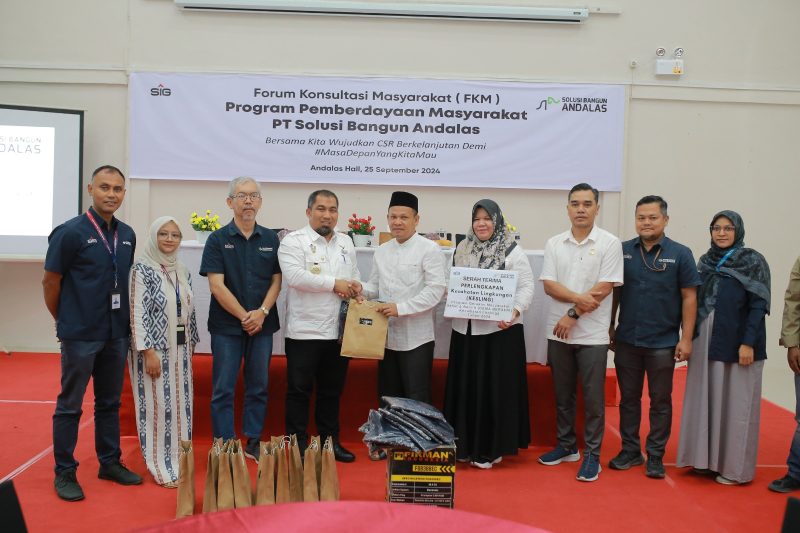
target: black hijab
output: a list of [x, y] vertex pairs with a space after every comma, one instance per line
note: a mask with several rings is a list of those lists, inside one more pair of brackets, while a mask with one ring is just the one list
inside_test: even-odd
[[745, 230], [742, 218], [735, 211], [725, 210], [716, 214], [712, 219], [711, 226], [715, 224], [720, 217], [725, 217], [730, 220], [735, 228], [735, 239], [733, 245], [728, 248], [721, 248], [714, 243], [712, 238], [710, 249], [698, 260], [698, 269], [703, 282], [698, 291], [698, 304], [697, 321], [698, 325], [710, 314], [714, 307], [720, 280], [724, 276], [733, 277], [743, 285], [746, 291], [766, 300], [768, 311], [770, 304], [770, 274], [769, 267], [764, 257], [758, 252], [745, 246], [744, 242]]

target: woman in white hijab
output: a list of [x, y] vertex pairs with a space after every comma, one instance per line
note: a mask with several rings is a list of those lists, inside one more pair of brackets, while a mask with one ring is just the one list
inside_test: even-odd
[[128, 360], [140, 444], [146, 466], [158, 484], [172, 488], [177, 487], [179, 441], [192, 439], [192, 418], [193, 390], [191, 357], [198, 338], [191, 282], [188, 269], [176, 259], [182, 236], [177, 222], [172, 216], [157, 218], [151, 225], [145, 250], [132, 267], [130, 276], [131, 348]]

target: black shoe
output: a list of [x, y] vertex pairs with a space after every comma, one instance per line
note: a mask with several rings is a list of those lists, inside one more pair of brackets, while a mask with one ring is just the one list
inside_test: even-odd
[[259, 439], [254, 437], [250, 437], [247, 441], [244, 452], [245, 456], [252, 459], [257, 463], [259, 462], [260, 452], [260, 443]]
[[609, 462], [609, 467], [616, 470], [626, 470], [634, 466], [640, 465], [644, 463], [644, 458], [640, 451], [631, 451], [623, 450]]
[[333, 447], [334, 456], [336, 461], [340, 462], [349, 463], [355, 461], [355, 455], [351, 452], [343, 447], [339, 442], [334, 442]]
[[68, 501], [76, 501], [83, 500], [85, 496], [76, 478], [76, 469], [69, 469], [56, 474], [54, 484], [54, 486], [58, 496], [62, 499]]
[[800, 481], [793, 478], [787, 474], [782, 478], [772, 481], [768, 486], [769, 490], [781, 493], [788, 493], [796, 490], [800, 490]]
[[652, 478], [659, 479], [663, 479], [665, 476], [665, 471], [661, 456], [654, 456], [648, 455], [646, 466], [646, 476]]
[[119, 462], [115, 462], [107, 465], [101, 465], [98, 474], [98, 478], [106, 480], [110, 480], [122, 485], [138, 485], [142, 483], [142, 477], [129, 470]]

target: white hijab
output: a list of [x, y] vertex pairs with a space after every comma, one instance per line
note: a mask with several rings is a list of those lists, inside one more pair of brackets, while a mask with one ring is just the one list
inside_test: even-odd
[[167, 223], [172, 222], [178, 227], [180, 232], [180, 227], [176, 219], [170, 216], [163, 216], [155, 220], [151, 225], [148, 236], [148, 240], [140, 257], [139, 261], [151, 267], [157, 271], [161, 271], [163, 267], [169, 273], [176, 272], [181, 286], [181, 294], [188, 294], [189, 289], [188, 272], [185, 266], [177, 260], [177, 250], [171, 254], [166, 254], [161, 251], [158, 246], [158, 233]]

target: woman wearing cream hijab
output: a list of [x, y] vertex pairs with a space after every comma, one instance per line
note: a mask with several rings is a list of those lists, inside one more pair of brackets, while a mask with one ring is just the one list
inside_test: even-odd
[[130, 289], [131, 333], [131, 350], [128, 361], [141, 449], [148, 469], [158, 484], [167, 487], [177, 487], [179, 441], [192, 439], [192, 414], [193, 392], [191, 357], [198, 338], [190, 275], [186, 267], [176, 259], [182, 236], [177, 221], [171, 216], [156, 219], [151, 226], [144, 252], [137, 260], [131, 270]]

